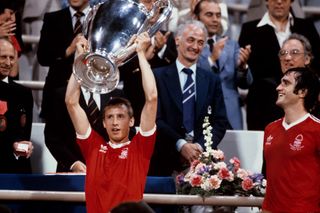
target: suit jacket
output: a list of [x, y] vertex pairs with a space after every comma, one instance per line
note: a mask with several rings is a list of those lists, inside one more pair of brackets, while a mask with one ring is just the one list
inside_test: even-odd
[[[250, 86], [247, 98], [247, 117], [248, 129], [253, 130], [263, 130], [267, 124], [283, 116], [283, 111], [275, 103], [277, 99], [277, 95], [276, 88], [280, 82], [282, 74], [278, 53], [280, 49], [280, 46], [276, 37], [274, 30], [271, 26], [267, 25], [260, 27], [256, 27], [260, 20], [256, 20], [254, 21], [243, 24], [239, 39], [240, 47], [251, 43], [251, 49], [252, 51], [248, 63], [253, 76], [253, 84]], [[294, 18], [294, 23], [291, 27], [291, 32], [301, 34], [308, 38], [312, 46], [312, 50], [315, 57], [311, 66], [320, 71], [320, 38], [312, 22], [302, 19]]]
[[45, 14], [44, 18], [44, 22], [42, 27], [38, 50], [37, 55], [39, 63], [43, 66], [49, 66], [49, 70], [48, 73], [43, 90], [43, 96], [41, 116], [44, 118], [52, 111], [53, 102], [52, 97], [54, 89], [57, 88], [62, 87], [67, 85], [67, 82], [72, 72], [72, 67], [74, 58], [74, 54], [67, 58], [65, 56], [65, 52], [67, 48], [71, 43], [74, 37], [73, 32], [72, 18], [68, 6], [67, 8], [57, 11]]
[[[233, 129], [239, 130], [243, 129], [243, 122], [241, 108], [241, 101], [240, 96], [238, 90], [238, 86], [242, 89], [247, 89], [253, 80], [250, 70], [244, 73], [238, 71], [237, 66], [237, 62], [239, 54], [240, 49], [238, 44], [236, 41], [228, 39], [225, 44], [224, 49], [223, 49], [219, 58], [219, 75], [221, 82], [224, 99], [224, 101], [226, 108], [228, 120], [230, 124]], [[203, 50], [197, 64], [202, 68], [208, 70], [212, 69], [208, 61], [208, 57], [211, 55], [208, 44]]]
[[[143, 89], [142, 85], [141, 74], [138, 57], [134, 55], [134, 57], [121, 66], [119, 67], [120, 73], [120, 77], [123, 82], [123, 90], [126, 96], [131, 103], [134, 111], [135, 117], [135, 126], [139, 126], [140, 122], [140, 116], [145, 102], [145, 98]], [[168, 38], [167, 47], [163, 55], [163, 58], [159, 58], [157, 54], [149, 61], [150, 67], [154, 68], [166, 66], [172, 63], [176, 60], [177, 54], [176, 48], [174, 42], [173, 33], [171, 33]]]
[[31, 173], [31, 167], [30, 160], [23, 157], [19, 157], [17, 161], [13, 153], [13, 143], [19, 141], [26, 140], [30, 140], [31, 133], [32, 121], [33, 99], [31, 90], [16, 83], [12, 81], [12, 82], [7, 83], [0, 81], [0, 100], [6, 102], [7, 102], [7, 110], [4, 115], [0, 115], [0, 173]]
[[[168, 66], [155, 69], [154, 74], [155, 74], [158, 91], [157, 133], [157, 142], [153, 157], [152, 157], [149, 175], [158, 175], [162, 176], [171, 175], [174, 169], [180, 170], [180, 154], [176, 149], [176, 140], [185, 138], [185, 134], [186, 132], [183, 126], [183, 115], [182, 94], [176, 64], [174, 63]], [[218, 76], [212, 72], [197, 67], [196, 80], [196, 106], [194, 132], [194, 141], [200, 144], [204, 150], [203, 126], [204, 116], [208, 116], [208, 108], [211, 107], [212, 113], [209, 117], [212, 126], [213, 138], [212, 137], [213, 145], [215, 149], [224, 136], [228, 124], [221, 86], [220, 80]]]
[[[51, 153], [58, 162], [57, 167], [57, 172], [70, 172], [70, 168], [73, 163], [78, 160], [85, 163], [84, 159], [82, 155], [79, 147], [76, 142], [76, 137], [75, 130], [72, 123], [67, 110], [65, 103], [65, 95], [66, 87], [55, 89], [53, 98], [55, 101], [53, 106], [54, 110], [47, 117], [44, 132], [46, 146], [47, 146]], [[110, 97], [122, 96], [122, 90], [115, 90], [110, 93], [101, 95], [100, 94], [101, 100], [100, 113], [102, 113], [101, 111]], [[102, 124], [102, 116], [100, 116], [95, 126], [91, 124], [92, 128], [96, 130], [100, 134], [107, 140], [107, 134], [105, 129]], [[81, 94], [79, 102], [81, 106], [86, 112], [88, 117], [88, 107], [85, 101], [84, 97], [81, 92]]]

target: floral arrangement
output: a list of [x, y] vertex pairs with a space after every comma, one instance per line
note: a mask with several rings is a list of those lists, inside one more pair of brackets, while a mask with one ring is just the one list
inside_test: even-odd
[[263, 196], [266, 185], [266, 181], [261, 173], [256, 173], [254, 174], [241, 168], [239, 159], [235, 157], [229, 160], [229, 164], [224, 163], [224, 153], [220, 150], [212, 150], [212, 134], [211, 132], [212, 128], [210, 125], [208, 116], [205, 116], [203, 127], [204, 128], [203, 132], [205, 141], [205, 151], [200, 155], [199, 159], [194, 161], [191, 165], [189, 171], [185, 174], [181, 174], [176, 177], [177, 188], [179, 194], [186, 194], [206, 196], [219, 195], [259, 196]]

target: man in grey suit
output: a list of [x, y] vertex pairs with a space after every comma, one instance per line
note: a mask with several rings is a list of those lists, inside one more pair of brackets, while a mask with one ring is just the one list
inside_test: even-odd
[[195, 7], [194, 13], [195, 17], [205, 25], [208, 32], [208, 43], [204, 48], [199, 59], [198, 64], [200, 67], [208, 70], [212, 70], [217, 73], [218, 73], [221, 81], [228, 120], [232, 128], [239, 130], [243, 129], [243, 121], [241, 109], [241, 99], [238, 90], [238, 86], [242, 89], [247, 89], [252, 82], [252, 76], [247, 64], [247, 63], [251, 50], [249, 45], [244, 48], [240, 48], [237, 42], [226, 37], [222, 37], [221, 34], [223, 31], [221, 21], [222, 20], [221, 11], [218, 1], [214, 0], [205, 0], [199, 2]]

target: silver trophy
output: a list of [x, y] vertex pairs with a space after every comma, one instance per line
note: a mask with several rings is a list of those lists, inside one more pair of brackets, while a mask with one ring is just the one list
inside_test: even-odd
[[88, 36], [89, 47], [89, 51], [78, 56], [75, 60], [73, 67], [73, 73], [82, 86], [92, 92], [101, 93], [106, 93], [110, 92], [116, 88], [119, 82], [119, 73], [118, 66], [126, 62], [135, 55], [135, 45], [132, 41], [134, 36], [147, 31], [150, 36], [153, 36], [170, 17], [172, 9], [172, 5], [171, 0], [157, 0], [153, 3], [153, 7], [150, 11], [138, 0], [108, 0], [93, 7], [86, 18], [84, 26], [84, 34]]

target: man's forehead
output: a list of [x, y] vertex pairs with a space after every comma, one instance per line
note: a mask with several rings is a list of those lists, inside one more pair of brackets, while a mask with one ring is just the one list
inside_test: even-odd
[[115, 113], [113, 112], [123, 113], [128, 112], [128, 109], [125, 104], [119, 104], [115, 105], [107, 106], [106, 111], [106, 113]]
[[186, 27], [183, 33], [185, 37], [198, 37], [196, 38], [202, 37], [203, 39], [205, 38], [205, 34], [203, 30], [197, 26], [194, 25], [190, 25]]
[[12, 46], [12, 42], [11, 44], [8, 40], [1, 38], [0, 39], [0, 48], [6, 47], [10, 47], [10, 48], [14, 49], [13, 44]]
[[201, 11], [209, 12], [220, 13], [221, 11], [221, 9], [218, 3], [214, 2], [208, 2], [204, 1], [201, 5]]
[[282, 79], [289, 81], [295, 81], [297, 76], [298, 76], [301, 74], [295, 71], [290, 71], [286, 73], [285, 73]]
[[292, 47], [296, 47], [303, 48], [303, 44], [301, 43], [302, 42], [296, 39], [291, 39], [287, 41], [286, 41], [283, 46], [284, 46], [284, 48]]

